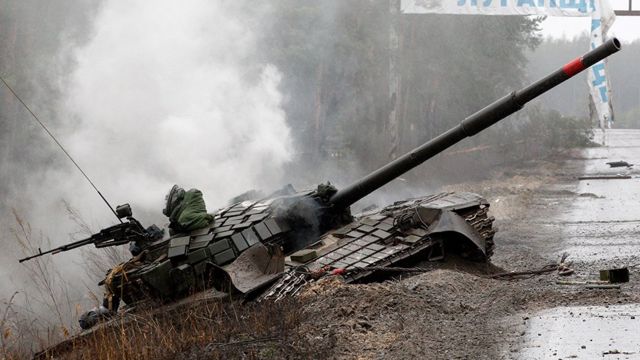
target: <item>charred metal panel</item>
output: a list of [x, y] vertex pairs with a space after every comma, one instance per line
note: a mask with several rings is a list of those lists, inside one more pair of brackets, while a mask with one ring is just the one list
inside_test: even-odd
[[208, 258], [208, 255], [206, 249], [202, 248], [195, 251], [191, 251], [188, 255], [187, 259], [188, 263], [193, 264], [200, 262]]
[[177, 258], [186, 255], [188, 250], [188, 246], [190, 242], [190, 237], [187, 236], [175, 238], [170, 240], [167, 256], [171, 259]]
[[248, 248], [249, 246], [245, 239], [244, 238], [241, 233], [237, 233], [232, 236], [231, 235], [231, 239], [236, 248], [238, 252], [241, 252]]
[[267, 227], [264, 223], [265, 222], [262, 222], [255, 225], [254, 228], [260, 239], [264, 241], [270, 238], [272, 235]]
[[189, 245], [189, 249], [193, 250], [203, 248], [207, 246], [214, 237], [214, 234], [208, 234], [204, 235], [198, 236], [192, 239]]
[[167, 280], [171, 278], [169, 273], [172, 268], [172, 263], [168, 260], [164, 261], [147, 270], [143, 272], [139, 275], [142, 280], [147, 284], [161, 297], [170, 297], [173, 291], [173, 284]]
[[170, 275], [174, 288], [175, 293], [183, 293], [187, 291], [195, 285], [195, 278], [192, 266], [188, 264], [183, 264], [174, 268], [170, 271]]
[[228, 249], [224, 251], [215, 255], [214, 256], [214, 260], [217, 265], [223, 265], [228, 263], [234, 260], [235, 258], [235, 254], [232, 249]]
[[248, 229], [244, 231], [243, 230], [242, 234], [244, 238], [250, 246], [252, 246], [260, 242], [259, 238], [258, 237], [253, 230], [254, 229]]
[[210, 254], [214, 255], [229, 249], [231, 248], [230, 244], [228, 239], [224, 239], [219, 241], [215, 242], [208, 247]]

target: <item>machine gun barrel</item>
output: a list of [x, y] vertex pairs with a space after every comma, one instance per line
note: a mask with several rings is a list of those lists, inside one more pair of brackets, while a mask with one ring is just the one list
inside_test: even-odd
[[48, 254], [56, 254], [60, 252], [66, 251], [93, 243], [93, 237], [89, 237], [91, 238], [83, 239], [78, 241], [63, 245], [59, 247], [55, 248], [42, 252], [40, 248], [38, 248], [38, 253], [21, 259], [18, 261], [21, 263], [32, 259], [38, 257]]
[[473, 136], [522, 108], [526, 103], [572, 77], [578, 73], [620, 50], [620, 43], [616, 38], [612, 38], [584, 55], [571, 61], [552, 73], [519, 91], [515, 91], [494, 102], [463, 120], [460, 124], [364, 177], [352, 184], [340, 190], [330, 198], [330, 203], [336, 208], [346, 208], [404, 173], [410, 170], [465, 138]]
[[120, 223], [104, 229], [99, 232], [92, 235], [90, 237], [67, 244], [43, 252], [38, 247], [38, 253], [18, 260], [20, 263], [48, 254], [55, 254], [91, 244], [98, 248], [121, 245], [126, 244], [132, 241], [145, 240], [147, 237], [146, 231], [138, 221], [131, 217], [129, 217], [127, 222]]

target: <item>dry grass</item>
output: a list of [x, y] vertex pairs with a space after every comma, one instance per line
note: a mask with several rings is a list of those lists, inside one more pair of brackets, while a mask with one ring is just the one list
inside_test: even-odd
[[285, 302], [241, 305], [237, 302], [225, 301], [217, 301], [182, 306], [171, 311], [163, 310], [148, 311], [143, 314], [129, 315], [100, 327], [89, 334], [61, 344], [40, 355], [41, 359], [199, 359], [232, 358], [254, 359], [261, 358], [315, 358], [331, 349], [312, 347], [307, 335], [298, 333], [298, 325], [303, 314], [302, 307], [293, 301]]
[[[16, 291], [0, 305], [2, 316], [0, 323], [0, 346], [2, 359], [20, 359], [30, 357], [35, 350], [69, 337], [71, 332], [70, 322], [77, 310], [70, 298], [68, 290], [69, 285], [48, 258], [43, 257], [22, 264], [20, 270], [24, 276], [22, 286], [29, 291]], [[10, 230], [15, 239], [22, 249], [23, 254], [31, 254], [36, 253], [38, 248], [48, 246], [50, 241], [40, 233], [34, 233], [28, 222], [24, 221], [17, 211], [13, 210], [16, 225]]]
[[[87, 303], [77, 283], [71, 284], [54, 264], [50, 255], [45, 255], [22, 263], [19, 270], [22, 275], [19, 280], [20, 291], [16, 292], [9, 298], [0, 302], [0, 313], [2, 317], [0, 321], [0, 358], [5, 359], [16, 359], [31, 358], [35, 352], [70, 338], [77, 327], [77, 320], [84, 309], [80, 303], [90, 307], [99, 304], [102, 295], [93, 294], [89, 286], [85, 284], [89, 297], [93, 299], [93, 305]], [[10, 231], [21, 250], [22, 256], [37, 254], [39, 249], [51, 249], [51, 242], [43, 233], [34, 231], [29, 223], [14, 208], [13, 215], [15, 222]], [[108, 267], [105, 263], [116, 255], [91, 253], [87, 250], [88, 255], [84, 256], [85, 262], [82, 267], [89, 273], [93, 273], [95, 278], [102, 276]], [[78, 231], [69, 235], [75, 238], [91, 236], [90, 228], [70, 205], [65, 203], [65, 207], [70, 218], [77, 226]]]

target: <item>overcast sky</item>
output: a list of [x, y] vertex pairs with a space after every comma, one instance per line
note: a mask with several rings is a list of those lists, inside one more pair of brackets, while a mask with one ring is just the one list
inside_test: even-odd
[[[542, 32], [545, 37], [561, 38], [564, 37], [572, 38], [582, 33], [590, 30], [590, 18], [554, 17], [549, 17], [542, 23]], [[622, 42], [630, 42], [634, 40], [640, 39], [640, 16], [617, 16], [615, 22], [610, 31], [609, 36], [614, 35], [619, 38]], [[616, 6], [614, 1], [614, 6], [617, 10], [622, 7]]]

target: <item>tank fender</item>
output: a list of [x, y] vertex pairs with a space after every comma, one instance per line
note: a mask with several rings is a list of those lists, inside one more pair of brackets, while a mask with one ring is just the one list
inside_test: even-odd
[[214, 281], [214, 285], [218, 290], [223, 291], [247, 295], [270, 284], [280, 277], [284, 271], [284, 255], [279, 246], [268, 246], [258, 242], [243, 252], [231, 263], [223, 267], [208, 262]]
[[[464, 218], [452, 211], [448, 210], [441, 210], [440, 214], [436, 218], [428, 227], [428, 234], [433, 235], [450, 232], [458, 233], [471, 242], [478, 251], [486, 258], [486, 241]], [[421, 218], [434, 218], [434, 209], [424, 208], [417, 208], [418, 213]]]

